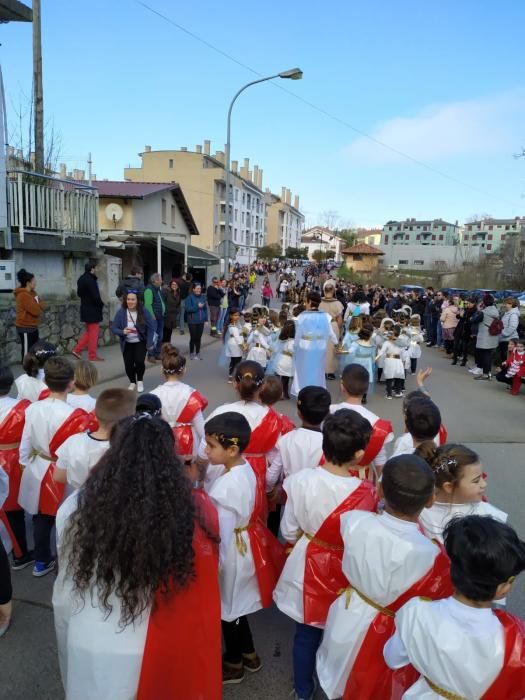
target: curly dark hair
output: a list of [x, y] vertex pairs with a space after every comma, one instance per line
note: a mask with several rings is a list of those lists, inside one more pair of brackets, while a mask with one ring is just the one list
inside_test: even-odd
[[192, 545], [195, 517], [200, 519], [192, 500], [192, 487], [175, 452], [173, 434], [168, 424], [161, 419], [143, 415], [125, 418], [118, 423], [112, 433], [109, 448], [94, 468], [78, 496], [78, 507], [71, 517], [64, 540], [68, 555], [67, 572], [82, 597], [93, 588], [98, 589], [98, 600], [107, 614], [111, 613], [110, 595], [114, 593], [121, 601], [121, 627], [131, 624], [152, 604], [156, 591], [167, 594], [186, 586], [194, 577], [194, 553]]

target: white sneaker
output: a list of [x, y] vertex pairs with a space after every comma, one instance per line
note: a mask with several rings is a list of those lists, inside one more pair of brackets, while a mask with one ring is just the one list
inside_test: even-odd
[[474, 376], [478, 376], [482, 374], [483, 374], [483, 370], [481, 368], [475, 367], [471, 372]]
[[128, 390], [133, 391], [137, 390], [136, 389], [136, 384], [134, 383], [130, 383], [128, 387]]
[[144, 391], [144, 385], [142, 381], [138, 381], [137, 384], [137, 391], [140, 393]]

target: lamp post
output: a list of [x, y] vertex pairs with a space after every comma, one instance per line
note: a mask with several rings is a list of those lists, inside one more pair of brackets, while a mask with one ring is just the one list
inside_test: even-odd
[[278, 78], [287, 79], [298, 80], [303, 77], [303, 72], [298, 68], [294, 68], [277, 74], [252, 81], [243, 86], [234, 96], [229, 106], [227, 120], [227, 134], [225, 160], [225, 213], [226, 217], [225, 222], [225, 232], [223, 244], [223, 253], [225, 260], [225, 266], [227, 265], [229, 271], [229, 265], [231, 249], [232, 235], [230, 224], [230, 204], [229, 193], [231, 178], [230, 169], [231, 115], [234, 104], [240, 94], [250, 86]]

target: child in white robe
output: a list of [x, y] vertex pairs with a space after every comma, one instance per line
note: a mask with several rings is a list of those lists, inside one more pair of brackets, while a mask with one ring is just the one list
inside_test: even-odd
[[506, 523], [507, 514], [484, 500], [487, 482], [477, 453], [465, 446], [451, 443], [438, 447], [431, 440], [416, 448], [416, 454], [426, 460], [434, 472], [436, 479], [436, 497], [433, 506], [422, 513], [421, 523], [426, 535], [443, 543], [443, 533], [450, 520], [459, 516], [470, 515], [487, 515]]
[[384, 498], [384, 512], [379, 515], [354, 510], [341, 516], [341, 532], [344, 544], [343, 570], [350, 584], [330, 607], [322, 643], [317, 654], [317, 671], [320, 683], [328, 698], [359, 698], [365, 700], [391, 697], [393, 675], [384, 662], [381, 650], [395, 628], [393, 615], [408, 597], [425, 595], [433, 598], [446, 597], [452, 593], [448, 561], [443, 551], [420, 531], [418, 520], [420, 513], [433, 503], [434, 476], [425, 461], [413, 455], [404, 455], [387, 461], [377, 495]]
[[98, 371], [93, 363], [86, 361], [81, 361], [76, 364], [74, 372], [74, 386], [73, 391], [68, 394], [67, 398], [67, 402], [75, 408], [81, 408], [88, 413], [92, 413], [95, 409], [96, 399], [89, 394], [89, 390], [96, 386], [98, 379]]
[[443, 697], [491, 700], [523, 700], [525, 684], [524, 622], [504, 612], [490, 609], [494, 601], [508, 595], [518, 574], [525, 570], [525, 543], [521, 542], [512, 528], [489, 517], [473, 515], [451, 521], [445, 530], [445, 547], [451, 562], [451, 576], [455, 591], [451, 598], [430, 602], [422, 598], [414, 598], [404, 605], [396, 616], [396, 632], [384, 647], [384, 657], [390, 668], [395, 669], [411, 664], [422, 675], [403, 695], [403, 700], [438, 700]]
[[279, 335], [280, 347], [276, 357], [272, 359], [273, 369], [276, 375], [280, 377], [283, 388], [283, 395], [284, 399], [290, 399], [289, 390], [290, 380], [294, 374], [294, 354], [295, 322], [287, 320], [284, 324]]
[[[325, 418], [323, 429], [323, 450], [326, 461], [322, 466], [297, 472], [286, 479], [283, 486], [288, 498], [281, 523], [281, 533], [284, 539], [293, 546], [274, 592], [274, 599], [278, 608], [296, 622], [293, 656], [294, 662], [294, 689], [297, 699], [306, 700], [313, 696], [314, 688], [315, 657], [322, 638], [324, 624], [329, 607], [346, 581], [340, 569], [342, 554], [339, 519], [342, 513], [355, 508], [372, 511], [376, 508], [376, 494], [371, 482], [361, 480], [356, 474], [356, 468], [364, 454], [371, 432], [370, 423], [355, 411], [343, 409]], [[325, 581], [320, 567], [331, 576]], [[322, 590], [315, 585], [322, 580]], [[315, 576], [311, 573], [317, 569]]]
[[225, 346], [225, 355], [229, 360], [228, 382], [233, 383], [233, 376], [236, 365], [241, 362], [246, 346], [246, 342], [248, 330], [244, 336], [240, 323], [240, 312], [234, 309], [229, 316], [229, 321], [223, 339]]
[[421, 393], [417, 396], [413, 396], [407, 404], [405, 414], [405, 424], [407, 432], [395, 441], [392, 456], [397, 456], [414, 452], [418, 446], [427, 441], [434, 440], [438, 437], [442, 423], [440, 410], [433, 401], [427, 396]]
[[38, 401], [44, 391], [47, 389], [44, 379], [44, 365], [47, 360], [57, 354], [57, 350], [55, 346], [45, 341], [37, 341], [24, 356], [23, 363], [24, 374], [20, 375], [15, 381], [18, 393], [17, 397], [19, 400], [26, 399], [32, 402]]
[[253, 328], [247, 339], [248, 351], [246, 359], [252, 361], [259, 363], [263, 368], [267, 367], [269, 351], [270, 347], [266, 336], [262, 331], [265, 321], [264, 317], [259, 317], [257, 321], [257, 325]]
[[381, 359], [383, 363], [383, 372], [386, 383], [386, 399], [392, 399], [393, 395], [397, 398], [402, 397], [405, 389], [405, 370], [404, 361], [402, 356], [408, 345], [408, 339], [404, 340], [401, 336], [401, 329], [399, 325], [395, 325], [391, 337], [383, 342], [375, 359], [376, 363]]

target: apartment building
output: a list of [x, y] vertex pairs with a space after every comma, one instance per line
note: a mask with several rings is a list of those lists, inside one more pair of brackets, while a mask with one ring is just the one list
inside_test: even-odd
[[344, 239], [339, 236], [333, 231], [327, 227], [315, 226], [305, 231], [301, 238], [301, 247], [307, 249], [308, 258], [312, 260], [314, 251], [322, 250], [325, 258], [329, 259], [333, 259], [337, 262], [342, 262], [342, 256], [341, 251], [345, 244]]
[[397, 245], [426, 245], [439, 246], [456, 245], [459, 241], [459, 226], [457, 221], [453, 224], [440, 219], [430, 220], [417, 220], [412, 218], [404, 221], [389, 221], [384, 225], [382, 234], [381, 243], [384, 248]]
[[[212, 156], [210, 140], [205, 140], [203, 145], [196, 145], [194, 152], [183, 147], [177, 150], [153, 150], [148, 145], [140, 155], [142, 166], [124, 168], [124, 179], [135, 182], [162, 183], [177, 182], [182, 188], [200, 234], [200, 248], [217, 253], [222, 257], [220, 242], [224, 239], [226, 223], [225, 151], [216, 151]], [[238, 161], [232, 161], [229, 199], [229, 210], [232, 238], [236, 251], [236, 261], [242, 264], [248, 264], [256, 259], [258, 247], [265, 244], [265, 194], [262, 189], [263, 171], [255, 164], [251, 170], [249, 158], [245, 158], [240, 168]]]
[[284, 257], [287, 247], [301, 248], [301, 238], [304, 227], [305, 218], [299, 209], [299, 196], [295, 195], [292, 206], [292, 194], [289, 189], [282, 187], [281, 196], [274, 194], [267, 188], [265, 195], [266, 211], [266, 222], [265, 227], [267, 244], [278, 244], [281, 249], [281, 253]]
[[462, 227], [461, 234], [461, 242], [464, 247], [470, 248], [474, 248], [478, 247], [483, 249], [488, 253], [493, 253], [498, 251], [505, 242], [509, 236], [514, 236], [525, 232], [525, 217], [516, 217], [512, 219], [499, 219], [487, 218], [480, 220], [467, 223]]

